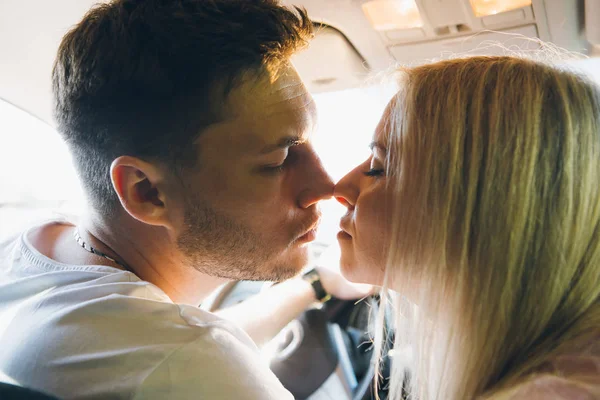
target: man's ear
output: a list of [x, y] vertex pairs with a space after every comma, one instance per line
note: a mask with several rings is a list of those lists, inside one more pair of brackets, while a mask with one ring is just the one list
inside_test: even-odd
[[163, 170], [155, 165], [134, 157], [122, 156], [112, 162], [110, 172], [112, 184], [124, 209], [134, 218], [148, 225], [172, 227], [168, 212], [165, 179]]

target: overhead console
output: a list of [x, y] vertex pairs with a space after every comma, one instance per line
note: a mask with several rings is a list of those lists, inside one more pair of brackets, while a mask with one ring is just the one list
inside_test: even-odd
[[590, 49], [582, 30], [583, 22], [578, 12], [577, 1], [535, 0], [368, 0], [360, 2], [363, 12], [394, 58], [399, 62], [414, 64], [444, 57], [444, 53], [449, 54], [488, 55], [505, 54], [511, 51], [530, 51], [539, 48], [539, 39], [573, 51], [587, 53]]
[[395, 63], [415, 65], [453, 55], [495, 55], [516, 52], [534, 51], [540, 47], [540, 41], [552, 43], [562, 49], [594, 56], [600, 55], [600, 0], [283, 0], [286, 4], [304, 6], [313, 20], [324, 25], [307, 51], [296, 57], [297, 66], [309, 89], [315, 93], [345, 89], [360, 85], [369, 74], [386, 70]]

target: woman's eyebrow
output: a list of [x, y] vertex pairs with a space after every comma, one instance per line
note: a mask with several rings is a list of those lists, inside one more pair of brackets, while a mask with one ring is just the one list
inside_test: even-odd
[[377, 149], [384, 154], [388, 153], [387, 152], [387, 148], [384, 145], [379, 142], [375, 141], [374, 141], [370, 143], [369, 147], [371, 150], [372, 151], [375, 149]]

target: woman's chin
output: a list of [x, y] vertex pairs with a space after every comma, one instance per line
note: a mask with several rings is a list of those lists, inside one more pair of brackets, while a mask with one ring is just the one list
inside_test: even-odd
[[346, 261], [344, 256], [343, 251], [340, 260], [340, 271], [344, 278], [351, 282], [353, 282], [358, 283], [355, 281], [356, 277], [356, 269], [354, 263]]
[[344, 262], [343, 255], [340, 261], [340, 271], [343, 277], [349, 281], [355, 283], [369, 283], [367, 277], [368, 279], [368, 274], [361, 268], [355, 264], [351, 263]]
[[345, 279], [351, 282], [356, 283], [363, 284], [367, 284], [379, 286], [381, 285], [382, 279], [377, 279], [377, 277], [373, 276], [373, 272], [370, 268], [356, 264], [356, 263], [344, 260], [344, 256], [342, 252], [342, 256], [340, 260], [340, 270]]

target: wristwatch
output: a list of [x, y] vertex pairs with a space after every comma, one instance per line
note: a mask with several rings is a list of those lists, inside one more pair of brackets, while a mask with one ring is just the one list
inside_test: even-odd
[[324, 289], [320, 279], [320, 275], [316, 269], [311, 269], [311, 270], [302, 275], [302, 279], [310, 283], [315, 293], [316, 297], [319, 302], [324, 303], [331, 299], [331, 295]]

